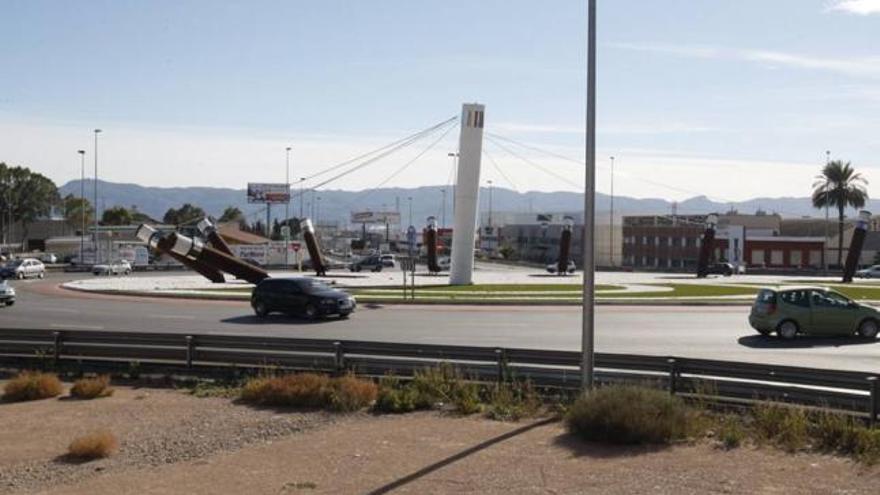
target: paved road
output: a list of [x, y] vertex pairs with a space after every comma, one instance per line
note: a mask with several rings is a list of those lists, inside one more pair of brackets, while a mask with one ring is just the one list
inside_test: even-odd
[[[279, 316], [258, 320], [245, 302], [191, 301], [88, 295], [58, 289], [56, 284], [71, 277], [56, 275], [46, 280], [17, 282], [19, 297], [16, 306], [0, 309], [0, 327], [240, 334], [496, 346], [575, 350], [580, 346], [580, 310], [576, 307], [362, 306], [350, 320], [329, 320], [315, 323]], [[746, 323], [747, 307], [691, 307], [599, 306], [596, 317], [596, 349], [601, 352], [652, 354], [749, 361], [867, 371], [880, 371], [880, 341], [868, 342], [856, 339], [800, 339], [791, 344], [758, 337]]]

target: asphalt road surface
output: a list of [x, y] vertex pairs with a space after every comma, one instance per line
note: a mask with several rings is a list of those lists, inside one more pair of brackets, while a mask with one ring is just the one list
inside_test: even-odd
[[[58, 283], [80, 276], [54, 275], [45, 280], [16, 282], [18, 301], [14, 307], [0, 308], [0, 327], [82, 330], [105, 330], [287, 336], [291, 337], [362, 340], [575, 350], [580, 346], [581, 316], [579, 307], [455, 306], [361, 306], [350, 319], [313, 322], [277, 315], [257, 320], [247, 302], [203, 301], [89, 295], [58, 289]], [[870, 342], [855, 338], [814, 339], [800, 338], [791, 343], [758, 336], [747, 324], [748, 307], [742, 306], [663, 307], [659, 306], [599, 306], [596, 315], [596, 350], [601, 352], [661, 355], [758, 362], [865, 371], [880, 371], [880, 340]]]

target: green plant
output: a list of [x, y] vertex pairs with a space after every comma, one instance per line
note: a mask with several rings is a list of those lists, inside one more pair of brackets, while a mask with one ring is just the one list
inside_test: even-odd
[[130, 361], [128, 365], [128, 372], [127, 372], [129, 379], [136, 380], [140, 378], [140, 371], [141, 367], [139, 361], [135, 360], [136, 361]]
[[413, 411], [417, 409], [416, 403], [418, 394], [415, 389], [409, 384], [401, 385], [400, 380], [392, 376], [386, 376], [380, 379], [377, 398], [374, 408], [380, 412], [400, 414]]
[[726, 417], [720, 425], [719, 434], [719, 439], [722, 445], [726, 449], [730, 449], [739, 448], [742, 444], [746, 434], [739, 419], [734, 417]]
[[213, 397], [224, 398], [232, 398], [240, 396], [241, 392], [241, 388], [236, 384], [220, 383], [205, 381], [198, 381], [189, 386], [189, 393], [198, 398], [209, 398]]
[[490, 393], [486, 414], [491, 419], [502, 421], [514, 421], [537, 414], [541, 405], [540, 398], [529, 381], [521, 382], [520, 381], [498, 384]]
[[50, 373], [31, 371], [25, 371], [10, 380], [5, 384], [3, 399], [9, 401], [24, 401], [42, 399], [54, 397], [60, 395], [63, 389], [61, 382], [56, 374]]
[[376, 401], [378, 390], [377, 384], [370, 380], [360, 379], [350, 374], [332, 380], [329, 397], [329, 404], [332, 409], [343, 412], [353, 412], [368, 407]]
[[483, 410], [483, 405], [481, 399], [481, 393], [482, 387], [475, 383], [467, 382], [461, 382], [455, 391], [452, 400], [456, 412], [464, 415], [468, 415], [478, 413]]
[[809, 423], [807, 415], [802, 409], [773, 403], [762, 403], [754, 408], [753, 413], [755, 431], [759, 440], [771, 442], [779, 447], [791, 452], [801, 449], [807, 444]]
[[857, 447], [857, 436], [856, 431], [858, 427], [853, 418], [842, 414], [828, 411], [820, 411], [810, 415], [809, 433], [813, 448], [825, 452], [854, 453]]
[[75, 439], [69, 444], [68, 451], [68, 455], [74, 458], [85, 460], [89, 460], [106, 457], [113, 453], [118, 447], [118, 442], [114, 434], [108, 431], [98, 431]]
[[435, 367], [425, 368], [416, 372], [410, 384], [416, 392], [416, 407], [420, 409], [433, 407], [453, 402], [455, 394], [460, 385], [462, 378], [457, 370], [450, 363], [442, 363]]
[[79, 399], [93, 399], [101, 397], [107, 397], [112, 395], [114, 391], [110, 386], [110, 375], [101, 375], [93, 378], [83, 378], [76, 381], [70, 390], [70, 395]]
[[689, 424], [694, 412], [680, 399], [662, 391], [634, 386], [611, 386], [598, 389], [585, 396], [578, 399], [569, 410], [566, 420], [569, 431], [583, 439], [620, 444], [663, 444], [686, 438], [689, 432]]

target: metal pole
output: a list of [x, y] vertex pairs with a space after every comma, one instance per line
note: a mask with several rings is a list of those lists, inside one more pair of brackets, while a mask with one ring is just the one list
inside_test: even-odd
[[303, 177], [301, 178], [300, 179], [300, 196], [299, 215], [299, 219], [302, 220], [303, 214], [304, 213], [303, 208], [304, 195], [303, 182], [307, 179]]
[[[285, 206], [285, 220], [284, 224], [286, 232], [289, 232], [290, 226], [290, 216], [289, 212], [290, 202], [290, 154], [291, 148], [289, 145], [286, 149], [286, 178], [285, 182], [286, 186], [287, 200]], [[286, 269], [289, 265], [289, 234], [284, 237], [285, 267]]]
[[267, 214], [266, 219], [267, 217], [266, 228], [266, 237], [270, 239], [271, 239], [271, 203], [267, 203]]
[[441, 189], [442, 199], [442, 207], [441, 224], [444, 229], [446, 225], [446, 189], [444, 188], [445, 189]]
[[409, 225], [412, 226], [413, 224], [412, 204], [412, 197], [408, 197], [407, 200], [408, 200], [409, 212]]
[[610, 156], [611, 168], [610, 195], [610, 216], [609, 243], [610, 252], [609, 250], [609, 263], [612, 268], [614, 265], [614, 164], [615, 160], [614, 156]]
[[489, 180], [488, 183], [489, 192], [488, 225], [491, 229], [492, 225], [492, 213], [493, 191], [493, 181]]
[[80, 195], [81, 203], [80, 205], [81, 209], [81, 230], [80, 237], [81, 241], [80, 244], [79, 263], [82, 264], [84, 259], [83, 255], [84, 249], [85, 223], [86, 224], [85, 216], [84, 197], [84, 164], [85, 150], [77, 150], [81, 158], [81, 197]]
[[583, 271], [582, 330], [582, 359], [581, 363], [582, 381], [582, 390], [585, 394], [592, 390], [594, 379], [594, 285], [594, 226], [595, 214], [594, 210], [595, 190], [595, 129], [596, 107], [596, 0], [588, 0], [587, 98], [586, 119], [586, 151], [585, 161], [586, 165], [584, 207], [584, 225], [583, 248], [584, 252]]
[[94, 234], [95, 250], [94, 263], [96, 264], [100, 263], [100, 250], [98, 224], [98, 145], [98, 134], [103, 131], [100, 129], [95, 129], [94, 132], [94, 189], [94, 208], [95, 212], [94, 227]]

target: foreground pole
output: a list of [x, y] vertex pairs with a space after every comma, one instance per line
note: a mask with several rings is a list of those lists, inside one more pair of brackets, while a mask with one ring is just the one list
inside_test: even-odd
[[595, 138], [596, 98], [596, 0], [588, 0], [587, 92], [586, 125], [586, 165], [584, 202], [583, 269], [584, 274], [583, 283], [582, 318], [582, 357], [581, 366], [582, 380], [581, 384], [583, 394], [592, 391], [594, 379], [594, 291], [595, 264], [594, 253], [595, 209], [595, 159], [596, 153]]

